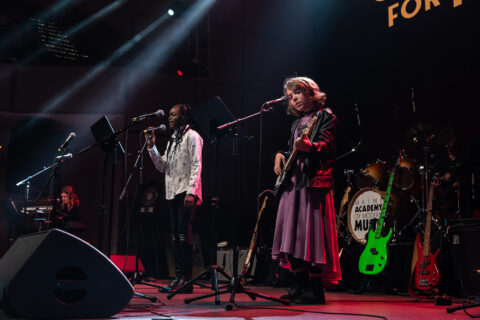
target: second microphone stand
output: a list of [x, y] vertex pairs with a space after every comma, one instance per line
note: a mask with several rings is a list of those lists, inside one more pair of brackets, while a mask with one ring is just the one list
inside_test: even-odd
[[[131, 208], [131, 212], [134, 212], [134, 208], [138, 207], [138, 198], [142, 195], [143, 177], [143, 154], [148, 143], [146, 139], [142, 147], [138, 152], [136, 160], [134, 164], [133, 169], [128, 178], [119, 198], [119, 200], [123, 200], [126, 193], [127, 188], [135, 172], [138, 172], [138, 182], [136, 191], [133, 199]], [[139, 284], [147, 285], [158, 289], [162, 292], [170, 292], [171, 288], [158, 285], [154, 284], [144, 281], [144, 277], [139, 271], [139, 262], [140, 242], [141, 226], [140, 215], [139, 211], [136, 220], [136, 243], [135, 266], [135, 271], [130, 281], [132, 285]], [[156, 298], [141, 294], [142, 293], [135, 293], [135, 295], [155, 302]]]

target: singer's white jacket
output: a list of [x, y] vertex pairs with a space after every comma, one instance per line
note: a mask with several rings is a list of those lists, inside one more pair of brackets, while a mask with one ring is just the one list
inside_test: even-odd
[[182, 138], [181, 142], [176, 147], [172, 146], [167, 157], [167, 153], [170, 145], [174, 140], [177, 132], [173, 133], [172, 138], [167, 144], [164, 154], [160, 155], [158, 150], [155, 145], [151, 148], [147, 148], [150, 156], [156, 168], [161, 172], [165, 172], [166, 200], [172, 200], [177, 195], [185, 192], [198, 198], [198, 205], [202, 204], [202, 184], [201, 179], [203, 138], [194, 130], [189, 128]]

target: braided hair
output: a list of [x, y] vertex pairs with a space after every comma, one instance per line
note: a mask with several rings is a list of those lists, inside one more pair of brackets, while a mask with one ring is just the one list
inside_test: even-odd
[[172, 133], [167, 151], [167, 158], [168, 158], [173, 145], [173, 150], [175, 150], [181, 142], [184, 135], [189, 129], [188, 125], [190, 118], [190, 113], [191, 107], [186, 104], [176, 104], [172, 108], [178, 108], [179, 114], [180, 114], [178, 126], [173, 130], [176, 130], [175, 138]]

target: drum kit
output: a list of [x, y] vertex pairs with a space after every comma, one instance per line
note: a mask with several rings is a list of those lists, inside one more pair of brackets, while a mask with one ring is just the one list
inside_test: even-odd
[[[366, 236], [370, 226], [378, 220], [382, 209], [383, 199], [391, 170], [395, 170], [395, 177], [385, 220], [386, 226], [394, 229], [391, 243], [402, 242], [414, 242], [416, 233], [421, 229], [423, 222], [423, 214], [426, 210], [426, 202], [427, 198], [425, 186], [434, 179], [438, 179], [440, 174], [435, 163], [429, 163], [436, 158], [432, 151], [437, 152], [441, 150], [435, 146], [443, 143], [443, 139], [439, 140], [429, 125], [418, 124], [407, 131], [405, 135], [406, 139], [411, 142], [409, 151], [419, 156], [415, 158], [406, 156], [405, 150], [400, 151], [403, 155], [400, 160], [398, 165], [394, 167], [389, 166], [387, 162], [378, 159], [374, 162], [367, 165], [361, 170], [344, 170], [347, 184], [337, 216], [337, 229], [340, 248], [350, 244], [352, 240], [362, 245], [366, 245]], [[441, 224], [434, 220], [439, 229]]]

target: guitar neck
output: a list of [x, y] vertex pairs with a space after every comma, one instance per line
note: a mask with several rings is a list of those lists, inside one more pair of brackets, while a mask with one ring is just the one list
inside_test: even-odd
[[389, 200], [395, 174], [395, 167], [394, 167], [390, 176], [386, 192], [384, 199], [380, 216], [377, 225], [375, 233], [375, 238], [380, 238], [384, 221], [384, 219], [388, 205]]
[[285, 164], [284, 171], [289, 171], [294, 161], [295, 160], [298, 153], [298, 151], [296, 147], [294, 147], [287, 160]]
[[430, 253], [430, 249], [431, 227], [432, 210], [433, 204], [433, 193], [434, 189], [433, 187], [433, 183], [430, 184], [429, 190], [427, 207], [427, 211], [425, 227], [424, 234], [423, 247], [423, 251], [422, 253], [424, 257], [427, 257]]

